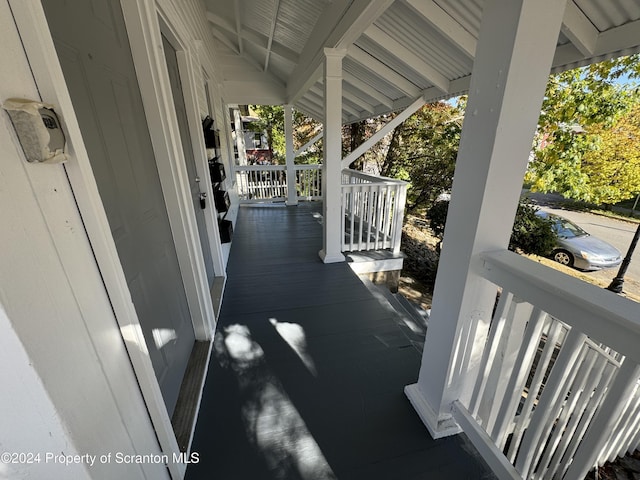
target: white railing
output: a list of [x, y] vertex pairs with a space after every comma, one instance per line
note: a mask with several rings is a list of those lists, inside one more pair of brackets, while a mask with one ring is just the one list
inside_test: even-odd
[[[344, 219], [342, 234], [342, 251], [356, 251], [389, 249], [395, 253], [399, 253], [406, 198], [406, 182], [367, 174], [353, 170], [345, 169], [342, 176], [342, 215]], [[286, 165], [251, 165], [234, 167], [240, 203], [283, 202], [287, 199], [288, 186]], [[296, 192], [298, 200], [322, 200], [322, 165], [313, 165], [295, 165]]]
[[453, 405], [454, 417], [501, 478], [544, 479], [582, 479], [592, 467], [633, 451], [640, 446], [640, 309], [637, 304], [595, 286], [581, 282], [510, 252], [482, 254], [481, 275], [502, 289], [486, 340], [477, 380], [468, 406], [456, 401]]
[[371, 175], [345, 168], [343, 172], [342, 197], [342, 215], [344, 219], [342, 231], [342, 251], [356, 251], [389, 249], [399, 254], [406, 197], [406, 191], [407, 183], [399, 180]]
[[[238, 194], [241, 203], [275, 202], [287, 200], [288, 184], [285, 165], [249, 165], [247, 166], [236, 166], [235, 170]], [[297, 200], [317, 200], [322, 198], [321, 177], [321, 165], [295, 165]]]

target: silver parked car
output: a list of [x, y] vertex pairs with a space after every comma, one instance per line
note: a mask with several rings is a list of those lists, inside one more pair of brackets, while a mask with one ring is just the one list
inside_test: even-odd
[[551, 255], [554, 260], [562, 264], [584, 270], [596, 270], [618, 266], [622, 262], [621, 252], [613, 246], [606, 242], [591, 235], [574, 223], [560, 216], [542, 211], [537, 211], [536, 215], [551, 220], [558, 239], [557, 244]]

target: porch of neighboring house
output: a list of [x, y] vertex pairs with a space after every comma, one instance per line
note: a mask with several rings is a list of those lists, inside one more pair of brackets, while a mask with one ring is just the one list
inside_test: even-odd
[[404, 386], [417, 380], [425, 327], [398, 314], [378, 288], [359, 278], [346, 263], [323, 264], [317, 253], [322, 246], [321, 203], [304, 202], [295, 207], [255, 205], [244, 205], [239, 212], [228, 267], [228, 278], [191, 452], [198, 452], [201, 461], [188, 467], [187, 480], [210, 478], [212, 471], [218, 479], [328, 479], [495, 478], [463, 434], [434, 441], [403, 393]]

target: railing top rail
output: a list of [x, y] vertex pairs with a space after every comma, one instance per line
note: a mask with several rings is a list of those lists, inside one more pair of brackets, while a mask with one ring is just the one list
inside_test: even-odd
[[265, 171], [274, 170], [272, 171], [286, 170], [286, 165], [237, 165], [234, 167], [235, 171]]
[[597, 286], [584, 282], [509, 251], [484, 252], [479, 255], [481, 261], [480, 274], [491, 282], [504, 287], [520, 298], [536, 306], [594, 339], [608, 346], [640, 363], [640, 306], [636, 303]]
[[342, 172], [345, 176], [346, 175], [359, 178], [367, 180], [373, 183], [381, 183], [392, 184], [407, 185], [409, 182], [404, 181], [388, 177], [380, 176], [373, 175], [350, 169], [343, 169]]
[[316, 170], [321, 169], [322, 165], [323, 164], [298, 164], [293, 167], [297, 170]]
[[[272, 170], [276, 171], [281, 170], [286, 170], [286, 165], [237, 165], [234, 167], [236, 171], [267, 171]], [[320, 164], [305, 164], [301, 165], [294, 165], [295, 170], [316, 170], [321, 169], [322, 165]]]
[[342, 183], [341, 188], [347, 191], [363, 189], [374, 189], [372, 190], [381, 189], [389, 189], [396, 190], [400, 189], [404, 186], [399, 183], [382, 181], [384, 182], [377, 182], [355, 183]]

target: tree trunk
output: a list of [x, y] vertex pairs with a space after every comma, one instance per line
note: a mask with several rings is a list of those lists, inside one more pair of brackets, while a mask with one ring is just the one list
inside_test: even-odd
[[396, 159], [396, 153], [399, 143], [400, 135], [402, 124], [393, 130], [392, 139], [391, 139], [387, 153], [383, 162], [380, 166], [380, 175], [385, 176], [391, 176]]
[[[352, 152], [363, 143], [364, 139], [365, 127], [365, 121], [361, 121], [350, 124], [350, 152]], [[353, 163], [351, 168], [362, 171], [364, 166], [364, 155], [360, 157]]]

